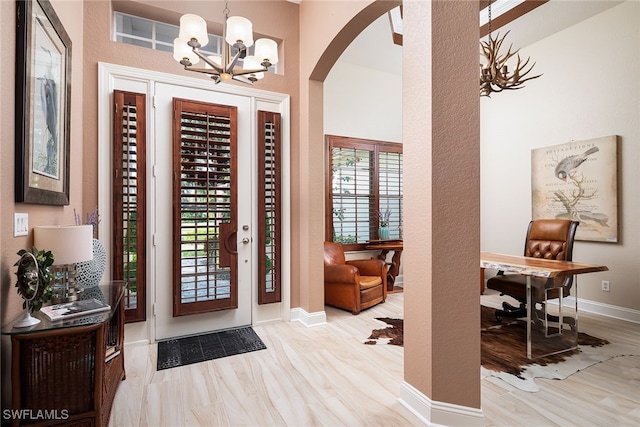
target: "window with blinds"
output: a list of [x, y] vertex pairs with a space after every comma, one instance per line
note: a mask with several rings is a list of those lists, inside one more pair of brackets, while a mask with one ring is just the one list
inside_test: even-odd
[[115, 111], [114, 115], [113, 166], [114, 171], [112, 216], [114, 221], [113, 226], [114, 237], [112, 254], [113, 280], [123, 280], [128, 284], [124, 299], [126, 322], [144, 321], [146, 317], [145, 301], [146, 281], [146, 223], [145, 219], [146, 205], [145, 200], [146, 118], [145, 107], [146, 99], [144, 94], [114, 91]]
[[175, 316], [232, 308], [237, 308], [237, 287], [235, 248], [229, 248], [231, 237], [235, 236], [236, 188], [236, 108], [186, 100], [174, 99], [174, 312]]
[[259, 261], [258, 284], [258, 304], [281, 302], [281, 179], [280, 175], [281, 161], [280, 114], [259, 110], [258, 115], [258, 194], [258, 257]]
[[389, 239], [402, 239], [402, 230], [403, 208], [402, 201], [403, 193], [402, 170], [402, 152], [391, 152], [379, 150], [378, 155], [378, 200], [379, 210], [383, 212], [389, 211]]
[[390, 239], [402, 239], [402, 145], [397, 143], [358, 139], [328, 135], [326, 139], [328, 150], [327, 169], [326, 232], [326, 239], [343, 244], [347, 250], [362, 249], [368, 240], [378, 239], [379, 212], [389, 211]]

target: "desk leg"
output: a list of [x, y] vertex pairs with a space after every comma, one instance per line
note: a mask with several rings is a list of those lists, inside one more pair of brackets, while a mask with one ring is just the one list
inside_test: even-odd
[[526, 335], [527, 345], [527, 356], [530, 360], [532, 357], [532, 337], [531, 333], [532, 309], [532, 301], [531, 276], [527, 274], [526, 279], [526, 297], [527, 319]]

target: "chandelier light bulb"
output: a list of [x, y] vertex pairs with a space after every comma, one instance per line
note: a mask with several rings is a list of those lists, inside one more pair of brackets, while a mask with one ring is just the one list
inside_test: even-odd
[[254, 44], [252, 26], [252, 24], [250, 20], [246, 18], [238, 16], [232, 16], [227, 19], [226, 24], [226, 35], [225, 39], [229, 45], [242, 49], [242, 47], [248, 48]]
[[254, 54], [260, 63], [264, 65], [265, 61], [268, 63], [267, 67], [277, 64], [278, 60], [278, 49], [277, 44], [274, 40], [263, 38], [261, 38], [256, 41], [254, 50]]
[[179, 38], [175, 38], [173, 47], [174, 49], [173, 53], [173, 57], [176, 61], [181, 62], [186, 58], [189, 64], [182, 64], [185, 65], [192, 65], [198, 63], [200, 59], [193, 51], [191, 47], [189, 46], [185, 40]]
[[193, 14], [185, 14], [180, 19], [180, 27], [179, 38], [186, 41], [189, 41], [193, 39], [197, 40], [200, 46], [195, 46], [198, 47], [206, 46], [209, 42], [208, 37], [206, 21], [200, 16]]

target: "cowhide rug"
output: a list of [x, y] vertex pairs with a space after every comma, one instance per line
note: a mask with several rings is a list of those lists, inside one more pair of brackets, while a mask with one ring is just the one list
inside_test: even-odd
[[[481, 378], [496, 377], [519, 389], [532, 392], [540, 391], [534, 378], [563, 379], [592, 365], [614, 357], [626, 355], [638, 355], [640, 351], [632, 345], [611, 344], [606, 340], [598, 338], [579, 332], [578, 336], [579, 348], [569, 351], [535, 359], [533, 364], [526, 356], [526, 321], [510, 319], [504, 319], [500, 322], [495, 319], [493, 308], [482, 306], [481, 311]], [[377, 342], [403, 346], [403, 319], [375, 318], [391, 326], [380, 329], [374, 329], [364, 344], [375, 345]]]

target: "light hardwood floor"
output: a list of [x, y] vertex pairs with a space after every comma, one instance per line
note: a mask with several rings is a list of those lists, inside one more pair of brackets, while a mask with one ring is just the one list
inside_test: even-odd
[[[403, 377], [403, 349], [394, 345], [363, 345], [371, 330], [388, 326], [374, 317], [402, 317], [403, 294], [390, 294], [386, 302], [354, 316], [347, 312], [327, 307], [328, 325], [308, 329], [298, 322], [278, 323], [253, 327], [267, 346], [266, 350], [156, 372], [156, 345], [126, 346], [126, 380], [120, 385], [114, 404], [110, 426], [406, 426], [423, 425], [420, 420], [397, 401]], [[640, 426], [640, 356], [627, 356], [612, 359], [588, 368], [564, 380], [537, 380], [541, 390], [537, 393], [524, 392], [496, 379], [482, 380], [482, 408], [487, 426]], [[579, 330], [617, 342], [640, 345], [640, 325], [581, 313]], [[482, 298], [492, 306], [496, 297], [489, 292]]]

